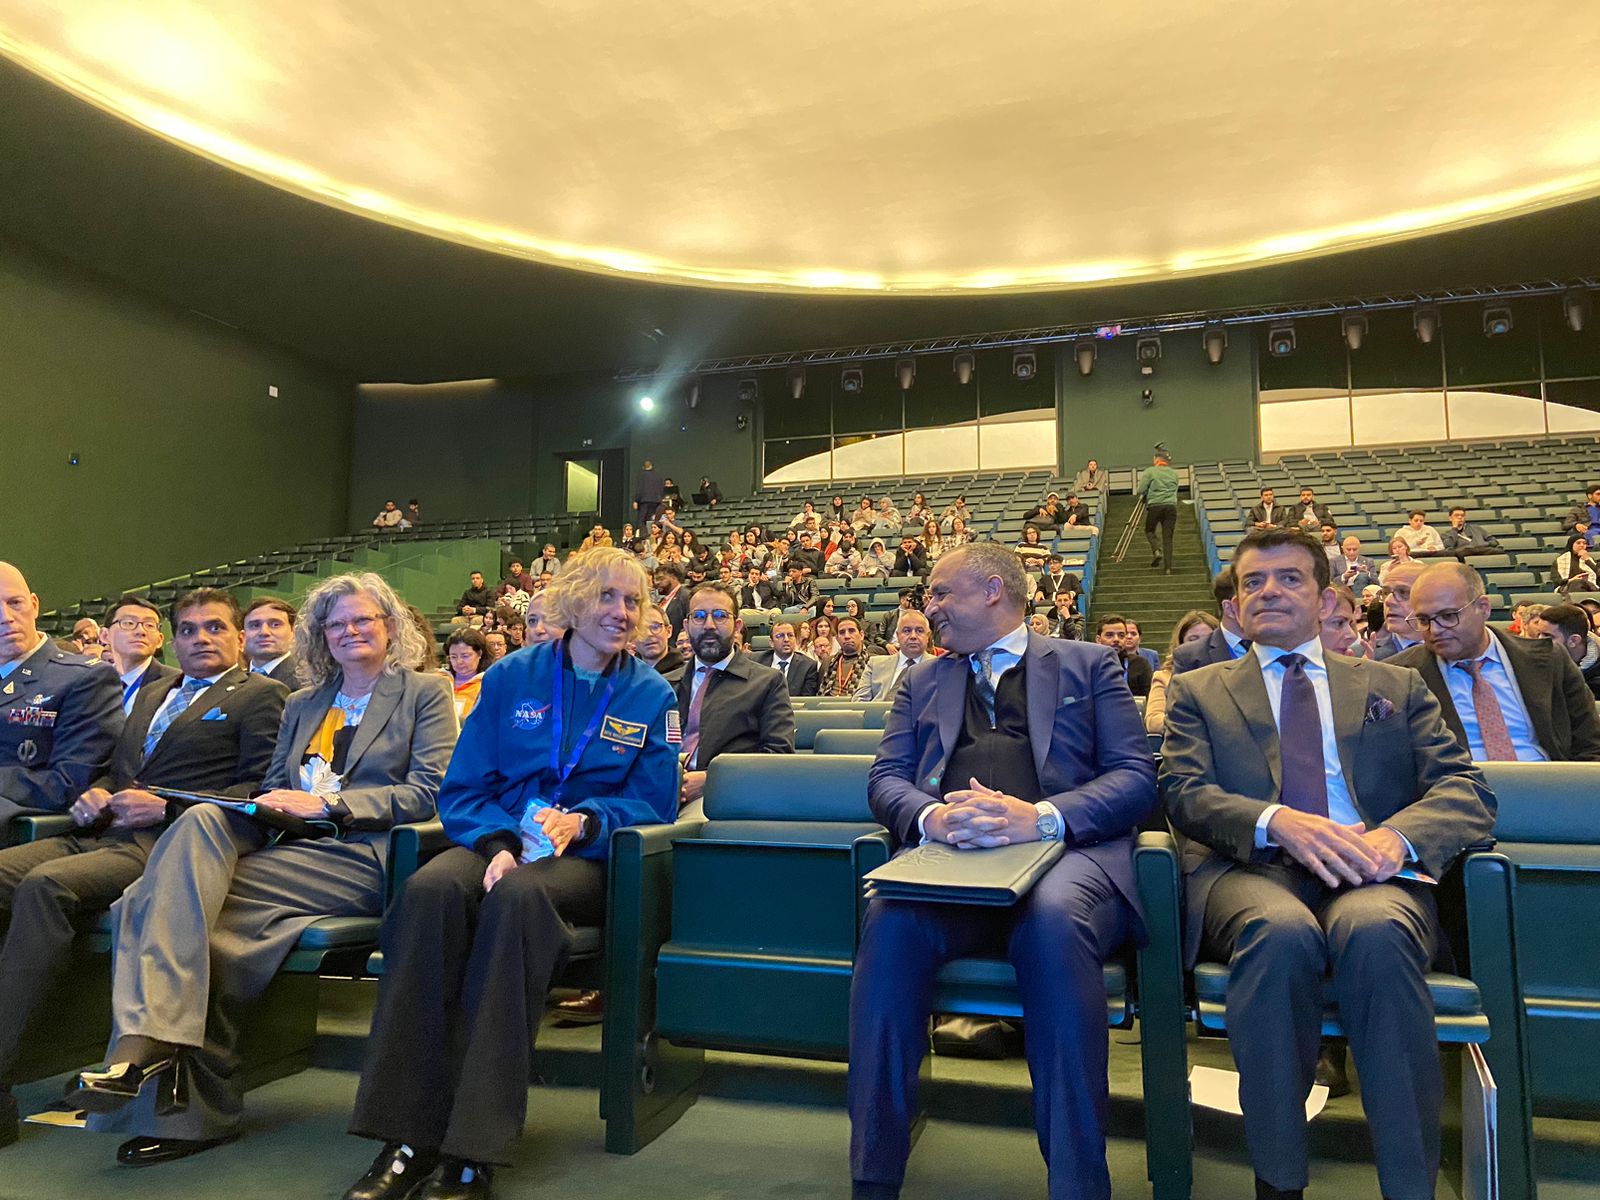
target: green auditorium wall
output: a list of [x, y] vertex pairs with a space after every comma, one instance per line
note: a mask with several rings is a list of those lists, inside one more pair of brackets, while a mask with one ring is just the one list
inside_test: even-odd
[[345, 524], [354, 382], [278, 348], [109, 280], [0, 240], [0, 443], [9, 467], [0, 555], [22, 567], [47, 608], [341, 531]]
[[[1222, 363], [1209, 363], [1198, 331], [1165, 335], [1153, 377], [1139, 376], [1135, 356], [1135, 338], [1123, 337], [1098, 342], [1098, 357], [1091, 376], [1080, 375], [1071, 347], [1061, 350], [1056, 373], [1064, 463], [1070, 474], [1092, 456], [1107, 466], [1141, 465], [1148, 462], [1153, 444], [1162, 440], [1172, 451], [1177, 464], [1258, 457], [1255, 351], [1251, 329], [1232, 326]], [[1146, 407], [1140, 394], [1148, 387], [1154, 402]]]

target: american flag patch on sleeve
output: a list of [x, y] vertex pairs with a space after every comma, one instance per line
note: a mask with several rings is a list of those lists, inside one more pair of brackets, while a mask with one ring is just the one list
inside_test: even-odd
[[679, 713], [674, 709], [669, 709], [666, 714], [666, 740], [668, 744], [682, 744], [682, 733]]

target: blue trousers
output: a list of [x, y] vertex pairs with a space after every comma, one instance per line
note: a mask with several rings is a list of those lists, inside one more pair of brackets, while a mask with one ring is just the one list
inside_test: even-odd
[[1111, 1193], [1105, 1146], [1108, 1046], [1103, 964], [1129, 936], [1132, 913], [1110, 880], [1087, 856], [1069, 852], [1011, 909], [874, 900], [869, 906], [852, 982], [849, 1084], [852, 1176], [862, 1194], [894, 1195], [903, 1181], [917, 1105], [918, 1071], [925, 1053], [937, 971], [954, 958], [1005, 952], [1016, 971], [1023, 1009], [1038, 1142], [1048, 1168], [1050, 1200], [1108, 1200]]

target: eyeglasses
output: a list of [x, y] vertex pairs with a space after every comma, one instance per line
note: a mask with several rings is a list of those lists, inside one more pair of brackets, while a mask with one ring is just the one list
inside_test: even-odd
[[157, 632], [160, 628], [160, 619], [141, 619], [129, 617], [117, 618], [113, 623], [117, 628], [126, 632], [132, 632], [138, 630], [144, 630], [150, 632]]
[[365, 635], [383, 618], [379, 616], [364, 616], [349, 620], [332, 620], [324, 622], [324, 628], [325, 632], [334, 636], [342, 636], [348, 632]]
[[644, 624], [642, 628], [646, 633], [655, 634], [660, 632], [668, 628], [667, 624], [660, 622], [649, 622]]
[[713, 622], [720, 625], [732, 622], [734, 614], [726, 609], [707, 610], [697, 609], [687, 614], [687, 620], [697, 625], [703, 625]]
[[1425, 630], [1431, 627], [1447, 630], [1455, 628], [1459, 623], [1463, 612], [1472, 606], [1474, 602], [1470, 602], [1451, 610], [1445, 610], [1433, 615], [1414, 613], [1405, 619], [1406, 624], [1418, 630]]

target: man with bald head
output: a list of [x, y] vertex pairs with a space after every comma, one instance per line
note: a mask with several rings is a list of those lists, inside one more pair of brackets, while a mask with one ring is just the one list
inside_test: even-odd
[[1478, 571], [1461, 562], [1439, 562], [1422, 570], [1410, 587], [1411, 623], [1425, 643], [1392, 657], [1392, 664], [1418, 670], [1441, 706], [1446, 724], [1475, 761], [1600, 761], [1600, 719], [1582, 673], [1563, 648], [1549, 639], [1511, 637], [1489, 627], [1490, 604]]
[[8, 843], [10, 818], [27, 811], [64, 812], [107, 767], [123, 722], [120, 682], [112, 667], [61, 649], [37, 628], [41, 604], [18, 568], [0, 561], [0, 844]]
[[1418, 631], [1410, 622], [1412, 610], [1411, 593], [1414, 582], [1426, 568], [1426, 563], [1409, 562], [1392, 568], [1383, 581], [1384, 625], [1372, 639], [1373, 656], [1374, 661], [1384, 661], [1419, 644], [1420, 638]]
[[907, 676], [907, 672], [928, 656], [931, 631], [927, 618], [922, 612], [912, 609], [901, 615], [896, 631], [898, 654], [870, 657], [853, 697], [859, 701], [891, 700]]

